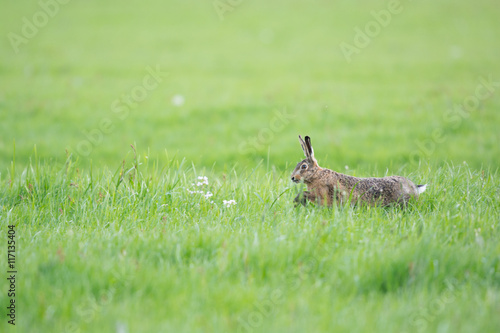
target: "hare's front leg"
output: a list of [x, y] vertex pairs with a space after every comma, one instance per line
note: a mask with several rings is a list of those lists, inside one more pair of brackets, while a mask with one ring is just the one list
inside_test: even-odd
[[294, 200], [295, 206], [296, 207], [299, 205], [297, 204], [301, 204], [304, 206], [306, 205], [307, 201], [308, 200], [312, 202], [314, 202], [316, 198], [315, 199], [315, 195], [312, 192], [308, 191], [305, 191], [301, 192], [296, 196]]
[[307, 202], [306, 195], [307, 191], [303, 191], [299, 193], [298, 193], [296, 197], [294, 199], [294, 207], [296, 207], [300, 204], [302, 204], [304, 207], [306, 204], [306, 200]]

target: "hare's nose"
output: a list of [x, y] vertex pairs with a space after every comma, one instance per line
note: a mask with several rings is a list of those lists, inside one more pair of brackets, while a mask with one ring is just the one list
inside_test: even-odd
[[292, 175], [291, 180], [294, 181], [295, 179], [294, 175], [293, 177]]

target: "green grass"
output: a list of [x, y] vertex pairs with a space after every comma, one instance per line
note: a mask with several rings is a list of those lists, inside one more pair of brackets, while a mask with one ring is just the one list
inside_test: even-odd
[[[82, 332], [113, 331], [116, 325], [124, 325], [131, 331], [218, 331], [305, 331], [313, 327], [315, 331], [435, 331], [444, 327], [449, 332], [495, 331], [500, 325], [497, 314], [500, 309], [499, 208], [499, 174], [489, 170], [475, 171], [465, 165], [421, 169], [410, 178], [420, 182], [425, 178], [430, 184], [429, 190], [405, 210], [395, 208], [339, 207], [329, 210], [313, 206], [294, 208], [291, 203], [296, 189], [290, 186], [285, 173], [260, 169], [244, 174], [229, 172], [221, 177], [170, 161], [163, 173], [155, 163], [136, 164], [133, 160], [117, 171], [84, 172], [68, 161], [67, 168], [58, 171], [36, 163], [0, 192], [0, 206], [3, 224], [16, 224], [19, 246], [19, 329], [24, 332], [65, 332], [76, 326]], [[207, 175], [210, 184], [199, 187], [191, 185], [202, 175]], [[210, 199], [188, 192], [193, 189], [214, 193]], [[236, 205], [225, 207], [222, 200], [236, 199]], [[2, 304], [8, 301], [2, 293]]]
[[[211, 1], [70, 1], [15, 54], [7, 37], [10, 32], [21, 34], [24, 16], [30, 20], [40, 9], [38, 2], [10, 1], [0, 13], [0, 213], [2, 254], [7, 247], [7, 225], [16, 225], [17, 255], [17, 332], [355, 332], [496, 332], [500, 330], [500, 248], [499, 244], [500, 198], [500, 86], [500, 44], [495, 42], [500, 27], [497, 1], [400, 1], [404, 9], [348, 63], [338, 45], [353, 42], [356, 27], [362, 28], [374, 18], [369, 12], [387, 9], [386, 1], [244, 1], [220, 20]], [[293, 167], [303, 156], [296, 136], [310, 134], [320, 166], [362, 177], [398, 174], [429, 185], [428, 190], [406, 210], [360, 207], [293, 207], [292, 201], [299, 188], [288, 181]], [[163, 80], [137, 105], [124, 108], [125, 98], [143, 84], [149, 68], [161, 68]], [[455, 111], [479, 91], [484, 93], [482, 79], [494, 81], [490, 93], [464, 114]], [[194, 191], [200, 175], [210, 180], [201, 190], [214, 194], [207, 199]], [[0, 306], [7, 307], [7, 279], [1, 278]], [[176, 106], [171, 102], [176, 94], [185, 97], [185, 105]], [[1, 276], [6, 276], [7, 256], [0, 256]], [[3, 317], [0, 332], [14, 331]], [[236, 200], [236, 205], [225, 207], [223, 200]], [[90, 147], [88, 154], [79, 149], [83, 143]]]

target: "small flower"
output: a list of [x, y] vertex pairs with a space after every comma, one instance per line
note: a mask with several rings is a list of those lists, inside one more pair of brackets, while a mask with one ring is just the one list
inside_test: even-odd
[[204, 194], [205, 198], [207, 199], [213, 196], [214, 195], [210, 192], [206, 192], [208, 193]]
[[223, 200], [223, 204], [227, 207], [231, 207], [229, 206], [234, 205], [236, 204], [236, 201], [234, 200]]
[[171, 101], [174, 106], [179, 107], [184, 105], [185, 101], [185, 99], [183, 95], [177, 94], [173, 96]]
[[204, 194], [204, 192], [202, 191], [192, 191], [188, 189], [187, 191], [191, 194]]
[[206, 177], [200, 176], [199, 175], [198, 180], [201, 180], [201, 182], [197, 182], [196, 186], [201, 187], [199, 186], [208, 185], [208, 178]]
[[345, 170], [348, 170], [349, 168], [349, 166], [347, 165], [345, 165]]

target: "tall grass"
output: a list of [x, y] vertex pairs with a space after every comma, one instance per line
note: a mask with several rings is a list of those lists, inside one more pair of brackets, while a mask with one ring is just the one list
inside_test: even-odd
[[[69, 157], [61, 168], [34, 160], [28, 168], [4, 179], [0, 188], [0, 214], [3, 231], [9, 223], [16, 225], [19, 242], [19, 329], [24, 332], [78, 332], [126, 330], [133, 332], [170, 331], [202, 332], [207, 331], [382, 331], [386, 332], [446, 330], [451, 332], [492, 331], [500, 327], [500, 256], [499, 235], [500, 199], [498, 170], [474, 170], [465, 165], [439, 167], [425, 166], [408, 176], [417, 182], [429, 184], [428, 191], [406, 209], [362, 207], [293, 207], [292, 200], [298, 188], [288, 182], [289, 174], [262, 168], [241, 173], [232, 171], [222, 174], [200, 170], [174, 159], [163, 165], [134, 152], [114, 170], [83, 170]], [[208, 177], [208, 185], [196, 186], [200, 176]], [[213, 196], [208, 198], [192, 191], [212, 192]], [[222, 200], [235, 200], [237, 204], [226, 207]], [[7, 258], [1, 257], [0, 266], [5, 267]], [[3, 305], [7, 297], [2, 293], [0, 300]]]

